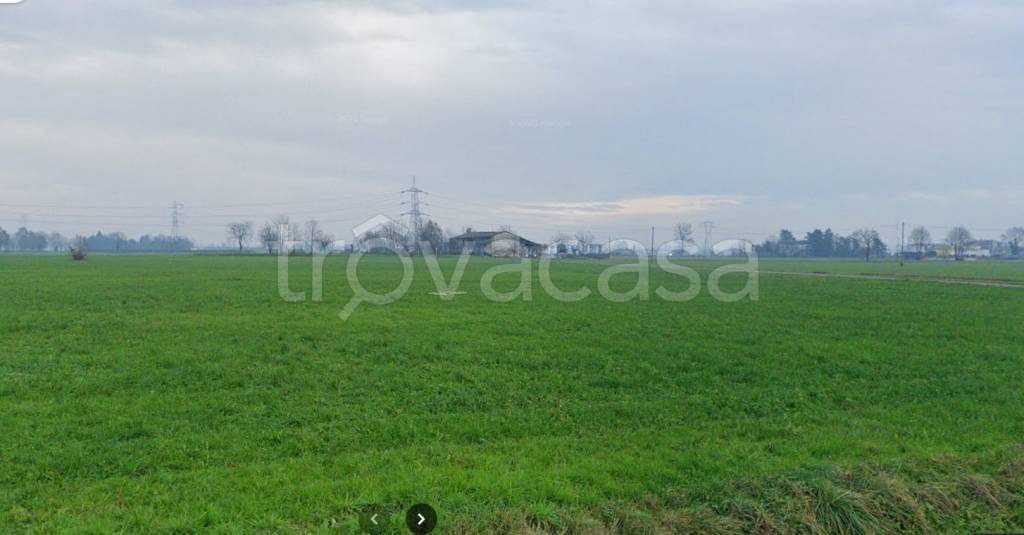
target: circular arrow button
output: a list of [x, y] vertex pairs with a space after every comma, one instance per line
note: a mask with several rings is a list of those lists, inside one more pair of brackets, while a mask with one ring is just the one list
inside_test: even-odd
[[364, 509], [362, 513], [359, 517], [359, 522], [361, 530], [365, 533], [374, 534], [382, 534], [386, 532], [389, 521], [389, 517], [385, 509], [379, 506], [371, 506]]
[[418, 504], [411, 507], [406, 514], [406, 524], [410, 531], [419, 535], [424, 535], [432, 532], [435, 528], [438, 520], [436, 511], [429, 505], [425, 504]]

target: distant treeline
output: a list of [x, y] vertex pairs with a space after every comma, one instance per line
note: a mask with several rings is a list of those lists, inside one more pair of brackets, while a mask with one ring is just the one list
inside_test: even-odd
[[90, 236], [79, 236], [69, 239], [56, 232], [49, 233], [33, 231], [23, 227], [11, 234], [0, 227], [0, 251], [48, 251], [61, 252], [69, 250], [73, 246], [80, 246], [89, 251], [104, 252], [163, 252], [188, 251], [193, 248], [193, 242], [185, 237], [178, 237], [161, 234], [153, 235], [144, 235], [138, 238], [128, 238], [125, 234], [118, 232], [106, 234], [98, 232]]
[[103, 234], [101, 231], [95, 234], [84, 238], [85, 248], [90, 251], [109, 252], [155, 252], [178, 251], [190, 251], [194, 245], [190, 238], [179, 236], [171, 236], [162, 234], [152, 235], [144, 235], [137, 239], [131, 239], [120, 233]]
[[888, 255], [888, 247], [880, 238], [880, 234], [872, 229], [861, 229], [848, 236], [839, 235], [828, 228], [824, 230], [817, 229], [807, 233], [803, 240], [798, 240], [790, 230], [782, 229], [777, 237], [772, 237], [755, 246], [758, 256], [777, 257], [853, 257], [874, 256], [879, 257]]

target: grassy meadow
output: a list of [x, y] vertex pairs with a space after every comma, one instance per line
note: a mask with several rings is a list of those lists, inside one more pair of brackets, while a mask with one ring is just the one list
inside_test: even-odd
[[929, 259], [918, 261], [908, 260], [901, 266], [897, 258], [885, 258], [880, 260], [876, 259], [866, 262], [861, 259], [826, 260], [808, 259], [761, 259], [762, 269], [769, 271], [808, 272], [831, 273], [853, 275], [879, 275], [908, 277], [1002, 281], [1016, 283], [1024, 283], [1024, 261], [991, 261], [977, 260], [953, 261], [949, 259]]
[[[291, 260], [291, 287], [307, 292], [307, 302], [287, 303], [278, 296], [275, 257], [92, 255], [85, 263], [54, 256], [0, 256], [0, 532], [150, 533], [355, 532], [360, 508], [376, 503], [391, 512], [398, 533], [403, 509], [424, 501], [439, 510], [439, 532], [670, 533], [697, 532], [949, 532], [1024, 531], [1024, 289], [939, 284], [921, 280], [861, 280], [761, 275], [759, 300], [719, 303], [705, 291], [685, 304], [652, 298], [615, 304], [595, 295], [573, 304], [555, 301], [533, 280], [533, 300], [495, 303], [481, 295], [480, 277], [501, 260], [473, 259], [462, 281], [463, 294], [443, 302], [421, 261], [407, 296], [388, 306], [363, 305], [345, 322], [337, 315], [352, 294], [344, 278], [347, 256], [327, 259], [323, 302], [311, 302], [310, 258]], [[909, 267], [920, 274], [1024, 280], [1024, 264], [924, 263]], [[554, 282], [565, 290], [596, 286], [604, 261], [555, 261]], [[364, 257], [359, 265], [362, 284], [380, 292], [393, 288], [403, 272], [395, 257]], [[859, 272], [900, 269], [889, 262], [761, 262], [764, 270]], [[652, 287], [685, 288], [679, 276], [652, 270]], [[747, 275], [733, 274], [723, 285], [738, 288]], [[630, 275], [620, 275], [614, 286], [631, 287]], [[449, 277], [455, 260], [442, 258], [442, 268]], [[497, 284], [511, 289], [513, 276], [501, 276]]]

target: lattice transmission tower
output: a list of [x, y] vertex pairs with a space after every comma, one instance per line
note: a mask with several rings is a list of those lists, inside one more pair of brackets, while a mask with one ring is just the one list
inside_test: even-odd
[[423, 227], [423, 217], [430, 214], [422, 212], [422, 206], [428, 203], [421, 201], [421, 195], [427, 195], [429, 193], [417, 187], [415, 177], [413, 177], [413, 183], [411, 187], [402, 191], [401, 194], [409, 196], [408, 200], [401, 203], [408, 206], [408, 210], [400, 215], [409, 217], [409, 229], [412, 234], [412, 246], [414, 250], [418, 250], [418, 243], [422, 235]]
[[710, 221], [702, 222], [704, 230], [704, 256], [712, 256], [712, 242], [711, 240], [714, 223]]
[[181, 228], [184, 223], [183, 213], [184, 205], [176, 201], [174, 201], [171, 206], [171, 236], [177, 239], [180, 235]]

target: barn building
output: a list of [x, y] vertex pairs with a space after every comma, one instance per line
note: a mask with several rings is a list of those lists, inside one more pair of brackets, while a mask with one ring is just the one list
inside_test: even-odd
[[484, 256], [507, 257], [532, 257], [537, 255], [544, 249], [541, 244], [534, 242], [508, 231], [471, 231], [451, 238], [460, 244], [462, 251], [475, 255]]

